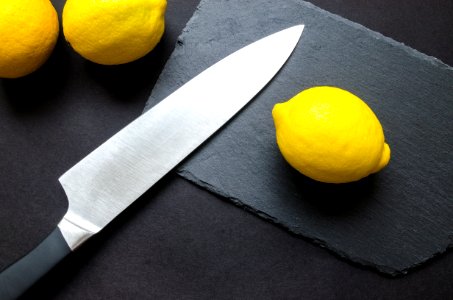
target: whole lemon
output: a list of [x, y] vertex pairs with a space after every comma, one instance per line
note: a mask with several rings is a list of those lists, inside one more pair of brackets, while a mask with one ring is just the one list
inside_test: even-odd
[[139, 59], [151, 51], [159, 43], [164, 31], [164, 17], [167, 4], [165, 0], [68, 0], [65, 4], [63, 11], [62, 18], [64, 36], [75, 51], [85, 58], [98, 64], [111, 65], [124, 64]]
[[59, 23], [57, 13], [49, 0], [0, 0], [0, 77], [5, 78], [18, 78], [30, 74], [39, 68], [48, 58], [54, 49], [57, 39], [59, 31]]
[[301, 92], [286, 102], [275, 105], [272, 112], [276, 129], [277, 144], [285, 160], [293, 167], [303, 174], [315, 180], [328, 183], [343, 183], [356, 181], [380, 170], [388, 164], [390, 157], [390, 148], [385, 142], [383, 130], [379, 120], [367, 104], [352, 93], [336, 87], [321, 86], [307, 89]]

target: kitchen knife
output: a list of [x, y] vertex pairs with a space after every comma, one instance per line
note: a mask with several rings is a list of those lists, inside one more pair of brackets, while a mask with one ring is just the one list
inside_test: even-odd
[[276, 74], [292, 53], [304, 29], [304, 25], [297, 25], [265, 37], [237, 51], [211, 66], [121, 130], [62, 175], [59, 179], [69, 201], [68, 211], [53, 232], [31, 252], [7, 268], [0, 275], [0, 299], [4, 300], [17, 298], [67, 255], [76, 249], [84, 242], [103, 228], [119, 214], [207, 139], [233, 116], [261, 90]]

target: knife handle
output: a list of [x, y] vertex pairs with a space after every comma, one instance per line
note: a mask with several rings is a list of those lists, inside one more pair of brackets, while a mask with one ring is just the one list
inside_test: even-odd
[[57, 227], [48, 237], [29, 253], [11, 265], [0, 273], [0, 299], [4, 300], [15, 299], [22, 295], [25, 292], [36, 282], [66, 256], [71, 252], [71, 250], [63, 237], [59, 228]]

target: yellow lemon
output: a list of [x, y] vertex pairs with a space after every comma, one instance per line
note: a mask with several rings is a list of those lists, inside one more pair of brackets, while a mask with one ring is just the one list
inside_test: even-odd
[[388, 164], [390, 157], [390, 148], [385, 142], [383, 129], [377, 117], [366, 103], [352, 93], [336, 87], [321, 86], [304, 90], [286, 102], [275, 105], [272, 112], [276, 129], [277, 144], [285, 160], [293, 167], [303, 174], [315, 180], [328, 183], [343, 183], [356, 181], [380, 170]]
[[52, 52], [56, 43], [59, 31], [59, 25], [57, 13], [49, 0], [0, 0], [0, 77], [5, 78], [18, 78], [30, 74], [39, 68], [48, 58]]
[[87, 59], [98, 64], [111, 65], [124, 64], [139, 59], [151, 51], [159, 43], [164, 31], [164, 17], [167, 4], [165, 0], [68, 0], [65, 4], [63, 11], [62, 18], [64, 36], [74, 50]]

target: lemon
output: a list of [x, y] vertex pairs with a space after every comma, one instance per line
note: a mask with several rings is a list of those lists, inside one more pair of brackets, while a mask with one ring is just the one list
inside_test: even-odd
[[379, 120], [367, 104], [355, 95], [347, 91], [336, 87], [321, 86], [307, 89], [301, 92], [286, 102], [277, 104], [273, 108], [272, 113], [276, 129], [276, 137], [278, 146], [284, 158], [290, 165], [303, 174], [315, 180], [328, 183], [343, 183], [356, 181], [380, 170], [388, 164], [390, 157], [390, 148], [385, 142], [383, 130]]
[[0, 77], [5, 78], [18, 78], [30, 74], [39, 68], [48, 58], [52, 52], [56, 43], [59, 31], [59, 25], [57, 13], [49, 0], [0, 0]]
[[85, 58], [96, 63], [106, 65], [114, 65], [127, 63], [139, 59], [151, 51], [158, 43], [163, 35], [165, 24], [164, 16], [167, 4], [165, 0], [68, 0], [65, 4], [63, 11], [62, 18], [64, 36], [75, 51]]

